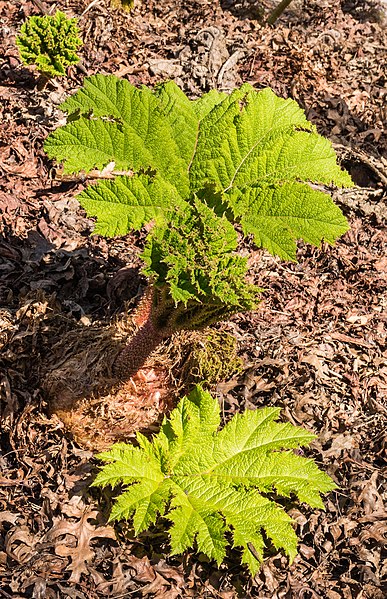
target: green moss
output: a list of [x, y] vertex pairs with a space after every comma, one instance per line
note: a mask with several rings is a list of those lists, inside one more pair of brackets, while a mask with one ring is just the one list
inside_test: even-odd
[[196, 332], [191, 334], [187, 344], [185, 344], [186, 350], [182, 354], [181, 380], [188, 386], [199, 381], [205, 386], [213, 385], [221, 381], [226, 380], [242, 372], [243, 368], [243, 360], [238, 356], [237, 349], [238, 345], [236, 339], [230, 334], [223, 331], [211, 329], [207, 329], [201, 332]]
[[134, 6], [134, 0], [111, 0], [111, 4], [113, 8], [119, 9], [121, 8], [125, 10], [126, 12], [130, 12]]

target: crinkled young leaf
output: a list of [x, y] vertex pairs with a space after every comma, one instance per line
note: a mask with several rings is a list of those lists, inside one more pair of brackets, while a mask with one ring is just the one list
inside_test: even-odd
[[252, 309], [256, 304], [256, 297], [260, 288], [246, 284], [247, 260], [236, 253], [237, 243], [237, 233], [225, 216], [217, 216], [214, 211], [196, 197], [191, 202], [191, 210], [183, 209], [177, 211], [163, 226], [155, 227], [148, 237], [142, 256], [147, 267], [142, 271], [152, 279], [156, 288], [167, 284], [172, 298], [176, 303], [181, 302], [186, 305], [189, 300], [233, 308], [235, 312], [241, 309]]
[[308, 445], [315, 436], [288, 423], [278, 423], [279, 409], [273, 408], [251, 411], [233, 417], [225, 427], [219, 431], [220, 413], [218, 402], [198, 386], [188, 397], [183, 398], [168, 420], [164, 420], [160, 431], [150, 443], [142, 435], [138, 435], [139, 448], [120, 443], [98, 457], [106, 463], [93, 484], [97, 486], [124, 484], [126, 488], [113, 505], [111, 520], [133, 517], [136, 534], [157, 520], [158, 513], [171, 521], [170, 535], [172, 553], [180, 553], [193, 546], [219, 563], [225, 558], [227, 542], [226, 531], [232, 532], [234, 546], [242, 548], [242, 561], [254, 575], [262, 562], [265, 543], [263, 531], [277, 549], [283, 549], [292, 560], [297, 553], [297, 539], [291, 518], [267, 493], [288, 496], [292, 494], [313, 507], [323, 507], [320, 494], [332, 490], [335, 486], [332, 480], [317, 468], [313, 461], [294, 454], [289, 448]]
[[71, 65], [77, 64], [80, 60], [75, 51], [82, 45], [76, 20], [69, 18], [60, 11], [56, 11], [55, 15], [31, 16], [22, 26], [20, 32], [16, 38], [16, 43], [18, 47], [22, 61], [26, 64], [35, 64], [38, 70], [45, 75], [51, 77], [66, 75], [66, 68]]

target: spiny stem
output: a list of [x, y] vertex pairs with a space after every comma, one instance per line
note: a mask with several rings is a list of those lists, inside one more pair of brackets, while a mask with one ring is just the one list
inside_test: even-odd
[[140, 327], [149, 319], [151, 313], [154, 296], [154, 289], [152, 285], [148, 285], [135, 311], [133, 319], [136, 325]]
[[144, 364], [149, 356], [160, 344], [165, 338], [169, 336], [167, 332], [156, 328], [150, 316], [146, 321], [130, 340], [121, 352], [117, 356], [113, 365], [113, 373], [122, 380], [127, 380], [137, 372]]

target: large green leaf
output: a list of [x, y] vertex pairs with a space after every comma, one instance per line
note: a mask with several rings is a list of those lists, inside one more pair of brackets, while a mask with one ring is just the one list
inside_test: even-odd
[[101, 169], [114, 161], [116, 169], [138, 172], [151, 169], [155, 170], [167, 181], [171, 183], [184, 195], [189, 193], [187, 162], [181, 157], [179, 146], [174, 138], [173, 131], [168, 120], [161, 111], [160, 100], [145, 86], [138, 89], [124, 80], [120, 80], [114, 76], [95, 75], [86, 79], [83, 88], [62, 104], [61, 108], [70, 114], [69, 122], [55, 132], [46, 140], [45, 149], [50, 157], [54, 157], [64, 163], [64, 173], [88, 172], [95, 167]]
[[[147, 173], [150, 188], [145, 210], [139, 210], [144, 201], [144, 188], [126, 180], [116, 185], [101, 181], [85, 190], [78, 198], [91, 215], [104, 221], [97, 231], [108, 236], [121, 235], [133, 228], [139, 228], [157, 215], [171, 222], [176, 208], [186, 202], [186, 210], [195, 195], [208, 202], [217, 214], [226, 214], [232, 223], [240, 222], [244, 234], [252, 234], [256, 244], [285, 259], [295, 259], [297, 238], [318, 245], [323, 239], [331, 243], [348, 229], [346, 220], [327, 194], [315, 190], [311, 184], [349, 186], [353, 183], [348, 174], [339, 168], [331, 143], [318, 134], [295, 101], [279, 98], [269, 89], [257, 91], [247, 83], [228, 96], [214, 90], [191, 102], [173, 81], [162, 84], [151, 90], [144, 86], [138, 88], [113, 76], [96, 75], [86, 79], [83, 88], [61, 106], [69, 115], [69, 122], [52, 133], [46, 141], [45, 147], [49, 156], [63, 162], [65, 172], [90, 171], [114, 164], [114, 171], [132, 172], [134, 177]], [[155, 189], [159, 190], [163, 197], [156, 198]], [[106, 216], [110, 204], [113, 217]], [[133, 217], [129, 215], [132, 206]]]
[[323, 507], [320, 494], [335, 488], [334, 482], [319, 470], [312, 460], [296, 455], [288, 449], [309, 444], [315, 436], [288, 423], [278, 423], [279, 409], [273, 408], [251, 411], [236, 416], [219, 432], [220, 412], [218, 402], [198, 386], [188, 397], [183, 398], [168, 420], [164, 420], [160, 431], [150, 443], [143, 435], [138, 435], [139, 448], [120, 443], [98, 457], [106, 463], [93, 484], [97, 486], [124, 484], [126, 488], [113, 505], [111, 519], [132, 519], [137, 534], [156, 521], [158, 514], [165, 515], [172, 523], [170, 530], [172, 553], [180, 553], [196, 544], [197, 549], [220, 563], [225, 556], [227, 543], [226, 531], [232, 531], [234, 545], [243, 547], [242, 560], [254, 575], [262, 561], [265, 542], [263, 532], [277, 548], [282, 548], [292, 560], [297, 552], [297, 540], [292, 521], [284, 509], [273, 500], [272, 493], [287, 496], [293, 494], [313, 507]]
[[107, 236], [117, 236], [127, 234], [128, 230], [141, 228], [143, 224], [152, 221], [156, 223], [164, 222], [165, 213], [170, 209], [172, 201], [174, 206], [183, 208], [188, 206], [173, 185], [158, 175], [154, 176], [143, 174], [135, 174], [131, 176], [125, 176], [117, 177], [113, 180], [101, 181], [98, 185], [90, 186], [83, 191], [78, 198], [89, 215], [93, 216], [98, 215], [98, 220], [96, 225], [95, 232]]
[[277, 183], [292, 180], [303, 180], [328, 184], [351, 185], [351, 179], [336, 163], [336, 156], [329, 141], [317, 134], [315, 128], [306, 118], [304, 113], [294, 100], [281, 100], [269, 88], [258, 92], [246, 84], [214, 108], [202, 124], [194, 160], [190, 169], [191, 187], [198, 189], [211, 180], [224, 190], [232, 187], [243, 188], [250, 184]]

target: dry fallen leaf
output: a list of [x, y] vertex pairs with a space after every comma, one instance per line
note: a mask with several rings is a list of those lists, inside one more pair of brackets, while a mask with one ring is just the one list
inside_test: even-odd
[[5, 541], [5, 547], [6, 553], [11, 559], [20, 564], [23, 564], [28, 562], [34, 551], [36, 541], [34, 537], [26, 526], [22, 525], [9, 531], [6, 536]]
[[376, 522], [372, 525], [366, 528], [361, 532], [360, 537], [361, 542], [371, 539], [375, 541], [379, 544], [383, 546], [387, 546], [387, 520], [379, 522]]
[[351, 435], [339, 434], [333, 440], [331, 446], [328, 450], [323, 452], [325, 458], [332, 456], [338, 456], [343, 453], [344, 450], [349, 450], [355, 447], [356, 443], [355, 439]]
[[55, 541], [55, 555], [71, 558], [67, 569], [71, 571], [71, 575], [69, 581], [75, 583], [79, 582], [82, 574], [88, 574], [87, 564], [91, 562], [94, 556], [94, 552], [90, 544], [93, 539], [101, 537], [108, 538], [115, 540], [116, 538], [114, 530], [111, 526], [99, 526], [91, 523], [90, 520], [96, 520], [99, 514], [98, 510], [90, 510], [84, 512], [78, 521], [71, 521], [60, 518], [55, 518], [53, 526], [48, 532], [45, 538], [46, 541]]
[[130, 556], [129, 562], [135, 573], [132, 578], [139, 582], [146, 582], [147, 584], [141, 588], [142, 597], [145, 597], [151, 594], [153, 598], [164, 598], [173, 599], [184, 596], [184, 590], [185, 582], [180, 568], [173, 567], [166, 564], [165, 560], [160, 560], [158, 564], [152, 565], [146, 556], [140, 559], [134, 556]]
[[317, 355], [313, 353], [310, 353], [310, 354], [303, 356], [301, 360], [302, 363], [306, 363], [312, 365], [316, 370], [320, 378], [323, 378], [328, 376], [328, 369], [326, 365], [322, 359]]

